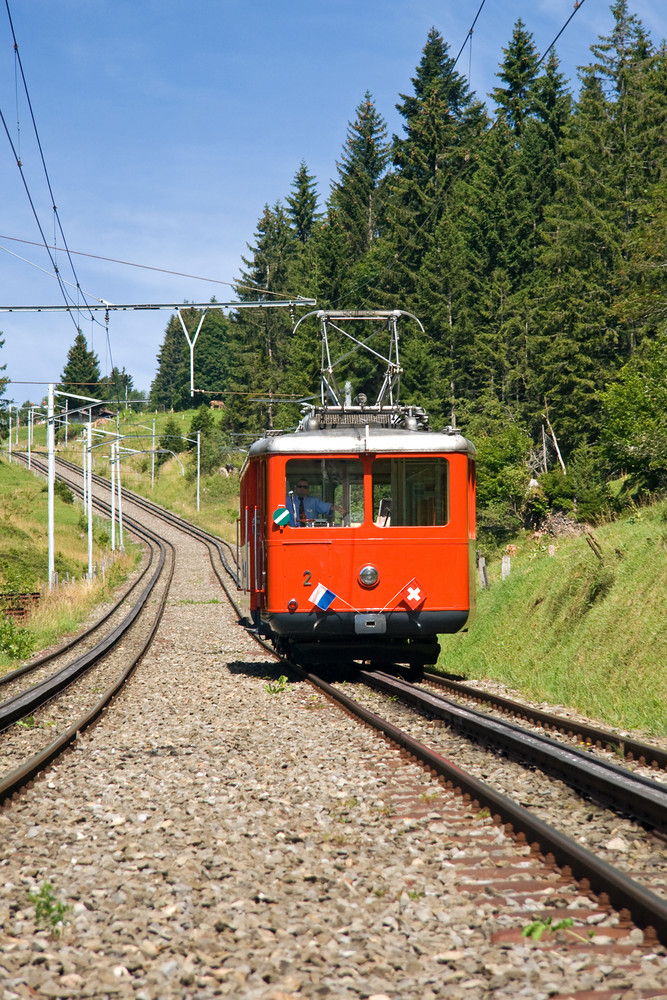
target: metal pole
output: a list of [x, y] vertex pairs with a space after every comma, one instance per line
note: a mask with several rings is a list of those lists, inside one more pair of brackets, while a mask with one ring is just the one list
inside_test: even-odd
[[200, 509], [200, 458], [201, 450], [200, 446], [201, 432], [199, 429], [197, 432], [197, 495], [196, 508], [198, 512]]
[[12, 443], [11, 439], [12, 431], [12, 419], [11, 415], [12, 409], [12, 405], [10, 402], [9, 407], [9, 425], [8, 448], [8, 456], [10, 464], [12, 460], [11, 456], [12, 454]]
[[152, 427], [152, 442], [151, 465], [151, 489], [154, 489], [155, 456], [155, 418], [153, 418]]
[[121, 552], [124, 551], [122, 512], [121, 485], [120, 445], [119, 440], [116, 445], [117, 453], [117, 464], [118, 492], [118, 511], [119, 533], [119, 548]]
[[111, 549], [112, 553], [115, 552], [116, 545], [115, 544], [115, 468], [114, 464], [115, 448], [115, 442], [111, 441], [110, 468], [111, 490]]
[[82, 452], [82, 463], [83, 495], [83, 513], [86, 514], [88, 509], [87, 494], [87, 462], [89, 455], [86, 445], [86, 441], [84, 437]]
[[87, 426], [87, 445], [88, 455], [87, 470], [88, 488], [87, 492], [88, 496], [88, 579], [92, 581], [93, 575], [93, 515], [92, 492], [92, 423], [90, 417]]
[[28, 468], [31, 469], [31, 450], [32, 428], [32, 423], [33, 411], [31, 408], [28, 412]]
[[68, 444], [68, 399], [65, 399], [65, 448]]
[[47, 490], [48, 498], [48, 581], [49, 589], [53, 589], [55, 572], [54, 557], [54, 494], [55, 472], [54, 386], [54, 384], [50, 383], [48, 387], [47, 434], [48, 470], [48, 486]]

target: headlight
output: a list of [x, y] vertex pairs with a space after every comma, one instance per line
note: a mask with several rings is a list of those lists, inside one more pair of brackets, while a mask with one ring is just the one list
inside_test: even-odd
[[359, 580], [362, 585], [366, 587], [373, 587], [378, 582], [379, 576], [377, 568], [371, 564], [367, 564], [359, 571]]

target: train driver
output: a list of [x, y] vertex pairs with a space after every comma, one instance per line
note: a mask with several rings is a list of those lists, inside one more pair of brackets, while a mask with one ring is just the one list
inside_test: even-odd
[[290, 526], [305, 527], [319, 519], [327, 519], [335, 512], [339, 512], [343, 518], [347, 512], [333, 504], [322, 500], [309, 494], [310, 485], [304, 477], [299, 477], [295, 484], [294, 491], [288, 495], [286, 506], [290, 513]]

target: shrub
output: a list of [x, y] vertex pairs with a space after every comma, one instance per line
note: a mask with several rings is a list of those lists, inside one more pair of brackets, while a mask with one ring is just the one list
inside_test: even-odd
[[4, 653], [13, 659], [23, 659], [31, 655], [35, 645], [35, 639], [33, 635], [28, 629], [18, 626], [12, 618], [3, 616], [0, 620], [0, 652]]

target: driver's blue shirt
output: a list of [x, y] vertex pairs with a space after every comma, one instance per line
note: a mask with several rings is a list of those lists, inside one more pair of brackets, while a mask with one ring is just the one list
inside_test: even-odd
[[[331, 510], [332, 504], [313, 496], [307, 495], [302, 498], [304, 511], [305, 516], [307, 523], [311, 524], [316, 519], [328, 516]], [[288, 495], [286, 502], [286, 506], [290, 514], [290, 526], [298, 526], [300, 515], [300, 503], [299, 498], [295, 495]]]

